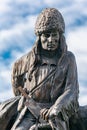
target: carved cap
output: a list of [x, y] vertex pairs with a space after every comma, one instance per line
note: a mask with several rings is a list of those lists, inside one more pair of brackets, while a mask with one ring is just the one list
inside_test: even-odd
[[47, 8], [43, 10], [37, 18], [35, 26], [35, 34], [38, 34], [36, 35], [40, 34], [45, 31], [52, 30], [54, 29], [55, 31], [55, 29], [62, 33], [66, 32], [65, 31], [65, 23], [63, 17], [59, 11], [57, 9], [53, 8]]

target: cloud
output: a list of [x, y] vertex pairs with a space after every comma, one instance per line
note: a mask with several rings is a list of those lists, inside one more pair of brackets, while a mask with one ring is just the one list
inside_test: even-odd
[[[8, 65], [3, 62], [3, 60], [0, 59], [1, 62], [0, 62], [0, 101], [7, 99], [5, 97], [9, 97], [9, 95], [8, 95], [7, 91], [11, 91], [11, 71], [10, 70], [11, 70], [11, 66]], [[4, 97], [4, 96], [6, 96]], [[5, 94], [6, 94], [6, 95]]]
[[80, 27], [76, 26], [78, 27], [76, 28], [75, 29], [70, 31], [67, 37], [67, 39], [69, 43], [69, 48], [71, 48], [75, 51], [79, 51], [78, 52], [80, 51], [87, 52], [87, 46], [86, 41], [87, 43], [87, 36], [86, 38], [87, 34], [87, 25], [84, 25]]
[[[4, 30], [3, 29], [0, 33], [0, 43], [2, 43], [4, 44], [1, 44], [0, 49], [0, 53], [2, 53], [2, 52], [7, 50], [8, 49], [12, 48], [12, 47], [16, 48], [14, 47], [22, 47], [20, 48], [24, 47], [28, 46], [29, 42], [28, 44], [28, 40], [30, 41], [31, 39], [31, 42], [34, 38], [34, 34], [33, 36], [34, 30], [33, 32], [34, 28], [33, 29], [34, 25], [35, 22], [34, 22], [36, 18], [36, 16], [29, 16], [26, 21], [21, 23], [21, 21], [19, 24], [15, 24], [12, 28]], [[24, 45], [23, 43], [25, 42], [25, 46]]]
[[87, 99], [86, 101], [87, 97], [87, 89], [85, 85], [84, 87], [81, 83], [80, 90], [79, 101], [80, 105], [85, 106], [83, 105], [87, 105]]
[[75, 53], [77, 63], [78, 67], [79, 74], [79, 78], [85, 80], [83, 79], [87, 80], [85, 76], [87, 75], [87, 68], [86, 70], [87, 62], [87, 43], [86, 45], [87, 41], [87, 35], [86, 37], [87, 33], [87, 26], [81, 26], [83, 27], [78, 27], [78, 28], [70, 32], [69, 33], [67, 36], [67, 42], [69, 50], [70, 50]]
[[10, 11], [10, 7], [8, 5], [10, 1], [11, 0], [2, 0], [4, 1], [0, 1], [0, 12], [6, 13], [4, 12], [9, 11]]
[[3, 92], [1, 93], [0, 94], [0, 102], [2, 102], [13, 97], [14, 97], [14, 95], [12, 89], [8, 89], [10, 90], [7, 89], [7, 90]]

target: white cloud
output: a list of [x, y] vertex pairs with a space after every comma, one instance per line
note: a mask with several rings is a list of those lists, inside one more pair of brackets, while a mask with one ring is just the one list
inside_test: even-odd
[[5, 88], [2, 86], [6, 86], [9, 85], [11, 78], [11, 73], [10, 69], [11, 71], [11, 66], [9, 66], [6, 64], [5, 64], [3, 60], [0, 61], [3, 63], [0, 63], [0, 83], [1, 85], [0, 90]]
[[9, 5], [8, 5], [5, 3], [6, 4], [2, 3], [4, 4], [0, 3], [0, 12], [7, 13], [5, 12], [10, 11], [10, 9]]
[[12, 89], [8, 90], [8, 89], [4, 91], [5, 92], [0, 93], [0, 102], [4, 101], [13, 97], [14, 97], [14, 95]]
[[80, 89], [79, 100], [79, 104], [83, 106], [86, 105], [87, 105], [87, 89], [85, 85], [84, 87], [81, 83]]
[[69, 33], [67, 36], [67, 43], [70, 51], [71, 50], [75, 54], [78, 67], [79, 77], [81, 79], [87, 80], [85, 76], [87, 75], [87, 68], [86, 70], [87, 66], [87, 26], [82, 26], [84, 27], [80, 27], [75, 30], [74, 30], [70, 32]]
[[[16, 0], [15, 1], [15, 3], [24, 4], [28, 3], [27, 4], [31, 7], [29, 8], [36, 7], [42, 6], [43, 1], [39, 0], [32, 0], [32, 3], [31, 0], [18, 0], [20, 1]], [[34, 9], [35, 11], [35, 8]], [[30, 10], [31, 9], [29, 9], [29, 10]]]
[[[12, 47], [16, 47], [14, 46], [18, 47], [16, 46], [23, 47], [21, 46], [25, 47], [28, 46], [28, 41], [25, 41], [28, 39], [26, 38], [27, 36], [29, 40], [32, 39], [33, 39], [34, 35], [33, 36], [34, 31], [34, 27], [33, 29], [35, 22], [36, 16], [29, 16], [26, 21], [21, 23], [21, 20], [20, 23], [16, 24], [11, 28], [6, 30], [2, 30], [0, 33], [0, 53], [1, 53], [6, 50]], [[25, 46], [24, 44], [25, 42]]]
[[82, 52], [87, 52], [87, 43], [86, 45], [87, 41], [87, 25], [81, 27], [79, 27], [72, 31], [72, 29], [70, 33], [69, 31], [69, 34], [67, 36], [67, 43], [69, 44], [69, 48], [72, 49], [74, 50], [72, 51], [78, 51], [76, 52], [82, 51], [80, 52], [84, 51]]
[[12, 92], [11, 87], [11, 68], [6, 64], [4, 64], [3, 60], [1, 64], [0, 62], [0, 102], [5, 100], [13, 96], [13, 93], [10, 92]]
[[53, 6], [53, 5], [61, 2], [60, 0], [59, 1], [55, 0], [55, 2], [52, 0], [44, 0], [44, 3], [48, 5]]
[[[15, 1], [8, 0], [2, 0], [4, 1], [0, 1], [0, 11], [2, 11], [2, 13], [5, 13], [5, 10], [9, 11], [8, 10], [6, 10], [10, 8], [11, 10], [11, 5], [9, 4], [14, 3], [14, 2]], [[15, 2], [17, 4], [19, 2]]]

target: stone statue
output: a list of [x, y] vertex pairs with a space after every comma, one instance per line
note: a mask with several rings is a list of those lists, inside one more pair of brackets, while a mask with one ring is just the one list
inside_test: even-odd
[[19, 59], [14, 63], [12, 75], [12, 84], [14, 93], [16, 97], [14, 100], [14, 103], [16, 99], [16, 106], [17, 112], [11, 125], [8, 125], [8, 130], [35, 130], [40, 123], [33, 113], [33, 112], [29, 111], [28, 107], [25, 104], [26, 100], [27, 100], [21, 93], [18, 88], [20, 85], [29, 97], [30, 96], [36, 103], [40, 108], [41, 108], [38, 119], [40, 117], [45, 121], [50, 124], [52, 130], [56, 129], [57, 130], [70, 130], [69, 125], [69, 119], [78, 112], [79, 105], [78, 102], [79, 87], [78, 83], [77, 68], [74, 54], [71, 52], [67, 50], [67, 47], [64, 35], [65, 29], [65, 25], [64, 20], [61, 14], [57, 9], [53, 8], [46, 8], [41, 12], [36, 21], [35, 28], [35, 33], [37, 38], [35, 43], [31, 51]]

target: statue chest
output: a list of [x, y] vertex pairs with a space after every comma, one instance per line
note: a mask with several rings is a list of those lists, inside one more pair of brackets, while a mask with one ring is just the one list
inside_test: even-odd
[[[56, 67], [57, 66], [53, 65], [47, 65], [45, 64], [37, 68], [34, 74], [33, 78], [31, 82], [30, 83], [28, 79], [26, 85], [26, 86], [29, 91], [30, 91], [36, 86], [42, 82], [42, 84], [40, 88], [35, 91], [32, 95], [33, 99], [37, 101], [38, 102], [48, 102], [46, 103], [53, 101], [51, 100], [56, 100], [57, 97], [61, 94], [63, 90], [63, 86], [62, 85], [64, 80], [66, 69], [62, 67], [57, 67], [59, 69], [56, 69], [56, 73], [49, 78], [48, 77], [49, 76], [51, 72], [53, 72]], [[48, 78], [48, 80], [46, 82], [44, 81]]]
[[32, 91], [33, 87], [34, 89], [36, 85], [37, 88], [37, 84], [38, 86], [41, 82], [42, 84], [42, 86], [37, 90], [33, 93], [33, 98], [37, 100], [44, 100], [42, 99], [47, 100], [51, 100], [49, 99], [50, 97], [50, 93], [51, 91], [53, 78], [51, 76], [51, 79], [46, 82], [44, 81], [47, 79], [48, 75], [50, 75], [51, 72], [55, 70], [54, 69], [57, 67], [54, 65], [49, 65], [46, 64], [42, 65], [38, 67], [36, 67], [38, 68], [34, 71], [32, 80], [30, 82], [27, 78], [26, 87], [29, 91]]

